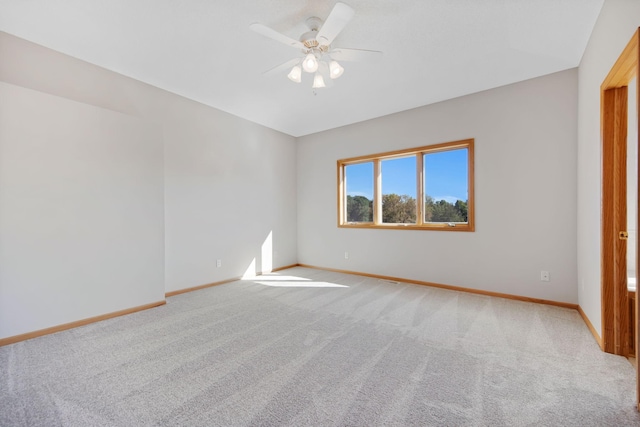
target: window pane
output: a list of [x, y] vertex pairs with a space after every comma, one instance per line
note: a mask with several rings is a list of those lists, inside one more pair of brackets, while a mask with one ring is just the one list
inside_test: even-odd
[[347, 165], [345, 166], [346, 192], [346, 218], [347, 222], [373, 222], [373, 190], [374, 186], [373, 173], [373, 161], [364, 163]]
[[416, 223], [416, 156], [381, 160], [382, 190], [382, 223]]
[[467, 205], [468, 201], [468, 148], [424, 154], [424, 177], [425, 199], [424, 222], [440, 223], [444, 222], [459, 223], [468, 223]]

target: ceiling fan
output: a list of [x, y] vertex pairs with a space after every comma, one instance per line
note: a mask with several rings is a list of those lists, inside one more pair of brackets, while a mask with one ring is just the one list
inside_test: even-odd
[[337, 61], [355, 61], [372, 59], [383, 54], [379, 51], [356, 49], [334, 48], [330, 45], [352, 18], [355, 13], [353, 9], [344, 3], [337, 2], [324, 23], [317, 17], [310, 17], [305, 22], [310, 30], [301, 35], [298, 41], [259, 23], [250, 24], [250, 29], [259, 34], [300, 50], [302, 55], [266, 71], [265, 73], [275, 73], [290, 69], [287, 76], [292, 82], [300, 83], [302, 79], [302, 71], [314, 74], [313, 89], [330, 86], [333, 80], [339, 78], [345, 70]]

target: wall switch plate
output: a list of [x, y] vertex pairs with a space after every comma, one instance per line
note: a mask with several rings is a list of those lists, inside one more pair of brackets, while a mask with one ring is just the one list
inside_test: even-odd
[[222, 261], [221, 259], [217, 259], [216, 264], [216, 265], [218, 268], [222, 266]]
[[344, 258], [347, 259], [349, 259], [349, 253], [347, 252], [344, 253]]
[[547, 271], [541, 271], [540, 274], [540, 280], [542, 281], [549, 282], [550, 280], [550, 273]]

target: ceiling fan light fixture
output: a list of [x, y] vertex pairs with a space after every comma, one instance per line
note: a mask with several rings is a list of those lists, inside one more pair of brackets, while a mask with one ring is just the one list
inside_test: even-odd
[[333, 60], [332, 60], [329, 65], [330, 73], [330, 78], [332, 79], [336, 79], [340, 77], [343, 73], [344, 69], [337, 61]]
[[316, 73], [314, 77], [314, 79], [312, 87], [314, 89], [320, 88], [324, 88], [326, 86], [323, 77], [318, 73]]
[[365, 60], [383, 54], [379, 51], [359, 49], [341, 48], [332, 49], [332, 43], [353, 17], [355, 12], [350, 6], [338, 0], [324, 22], [318, 17], [310, 17], [305, 21], [309, 30], [301, 35], [298, 40], [278, 32], [260, 23], [254, 23], [249, 26], [251, 30], [263, 36], [296, 49], [301, 55], [271, 69], [269, 73], [274, 72], [281, 73], [286, 70], [290, 70], [287, 76], [292, 82], [301, 83], [303, 71], [310, 74], [314, 74], [313, 85], [314, 89], [333, 86], [333, 80], [342, 76], [344, 69], [333, 57], [337, 58], [342, 61], [352, 61]]
[[291, 70], [287, 76], [290, 80], [296, 83], [300, 83], [301, 81], [301, 75], [302, 71], [300, 66], [296, 64]]
[[318, 61], [317, 59], [313, 53], [310, 53], [304, 58], [303, 63], [303, 70], [309, 73], [313, 73], [317, 71], [318, 67]]

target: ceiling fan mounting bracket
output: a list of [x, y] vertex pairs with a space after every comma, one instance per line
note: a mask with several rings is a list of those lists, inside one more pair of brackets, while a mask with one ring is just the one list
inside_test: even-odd
[[307, 18], [305, 22], [307, 26], [311, 31], [315, 31], [317, 33], [321, 27], [323, 22], [320, 18], [313, 16], [315, 17], [311, 17]]

